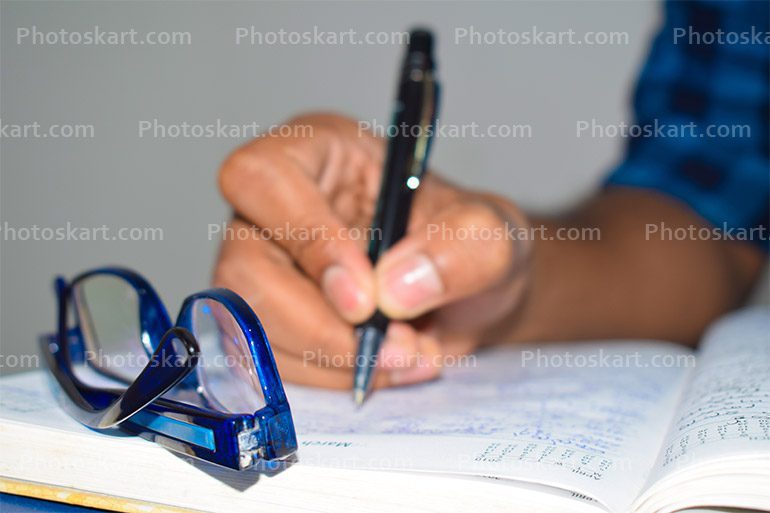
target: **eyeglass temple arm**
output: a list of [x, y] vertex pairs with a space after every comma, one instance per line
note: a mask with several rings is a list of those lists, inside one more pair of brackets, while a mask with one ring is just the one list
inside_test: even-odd
[[[73, 379], [74, 383], [61, 383], [64, 390], [82, 408], [78, 414], [78, 420], [89, 427], [96, 429], [105, 429], [114, 427], [125, 421], [164, 394], [191, 373], [197, 364], [200, 352], [197, 342], [192, 334], [184, 328], [176, 327], [169, 330], [164, 336], [147, 364], [137, 377], [122, 394], [105, 408], [94, 409], [89, 401], [84, 400], [81, 394], [89, 390], [81, 390], [77, 378]], [[60, 344], [56, 351], [65, 349]], [[62, 354], [53, 357], [62, 358]], [[89, 408], [85, 412], [83, 408]]]
[[190, 374], [197, 364], [200, 352], [197, 342], [192, 334], [184, 328], [174, 327], [165, 334], [151, 358], [139, 375], [118, 399], [109, 407], [99, 412], [94, 419], [97, 428], [102, 429], [113, 427], [121, 423], [161, 396]]

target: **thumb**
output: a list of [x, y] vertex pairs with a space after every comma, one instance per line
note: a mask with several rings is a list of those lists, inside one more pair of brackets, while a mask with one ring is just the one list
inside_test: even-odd
[[444, 305], [482, 292], [512, 278], [519, 250], [509, 230], [513, 226], [509, 219], [515, 218], [492, 203], [475, 199], [450, 205], [431, 218], [422, 226], [414, 230], [381, 258], [375, 270], [379, 308], [389, 317], [397, 319], [410, 319]]

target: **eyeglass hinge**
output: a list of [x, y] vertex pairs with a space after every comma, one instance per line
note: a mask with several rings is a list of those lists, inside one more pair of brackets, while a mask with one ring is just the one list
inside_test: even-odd
[[250, 467], [256, 463], [260, 459], [265, 458], [265, 452], [259, 437], [260, 428], [258, 422], [253, 426], [244, 426], [238, 433], [237, 437], [239, 452], [239, 465], [242, 470]]

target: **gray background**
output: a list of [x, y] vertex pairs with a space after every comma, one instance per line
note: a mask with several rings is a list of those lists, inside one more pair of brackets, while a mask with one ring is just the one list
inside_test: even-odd
[[[503, 192], [530, 209], [551, 211], [565, 207], [589, 193], [622, 153], [622, 139], [576, 137], [576, 121], [594, 118], [605, 124], [628, 119], [627, 105], [633, 80], [661, 15], [657, 2], [567, 2], [455, 3], [423, 2], [312, 3], [142, 2], [2, 2], [0, 39], [2, 123], [93, 123], [94, 139], [2, 139], [0, 220], [14, 227], [59, 226], [161, 227], [164, 241], [2, 241], [0, 341], [4, 355], [35, 353], [34, 335], [55, 325], [51, 278], [59, 272], [67, 276], [92, 266], [113, 263], [134, 267], [152, 281], [174, 315], [183, 296], [207, 286], [218, 243], [208, 238], [208, 224], [225, 221], [229, 213], [215, 186], [219, 163], [242, 140], [227, 138], [201, 139], [158, 139], [138, 137], [138, 121], [157, 119], [162, 123], [258, 123], [265, 126], [306, 110], [333, 110], [382, 123], [388, 119], [400, 49], [397, 45], [287, 46], [235, 45], [236, 28], [254, 26], [259, 30], [311, 30], [402, 31], [419, 22], [435, 27], [439, 38], [438, 56], [444, 87], [442, 118], [443, 124], [531, 124], [532, 139], [455, 138], [436, 141], [433, 166], [461, 183]], [[41, 31], [89, 31], [97, 24], [102, 30], [190, 31], [191, 46], [43, 46], [16, 43], [17, 27], [36, 27]], [[472, 25], [479, 31], [571, 30], [629, 32], [628, 46], [475, 46], [454, 44], [454, 29]]]

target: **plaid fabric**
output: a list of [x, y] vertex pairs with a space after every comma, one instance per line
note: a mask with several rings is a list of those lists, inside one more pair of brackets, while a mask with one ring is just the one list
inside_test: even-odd
[[[768, 148], [770, 45], [768, 41], [770, 26], [770, 4], [767, 0], [753, 1], [670, 1], [665, 4], [665, 22], [655, 40], [638, 82], [634, 98], [635, 126], [663, 129], [659, 134], [630, 134], [625, 158], [609, 176], [605, 185], [622, 185], [654, 189], [683, 201], [717, 228], [745, 229], [764, 226], [763, 240], [753, 240], [767, 251], [769, 247], [767, 229], [770, 219], [770, 164]], [[686, 127], [681, 134], [676, 127]]]

